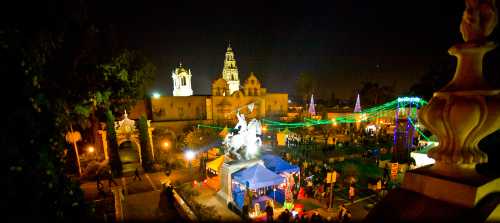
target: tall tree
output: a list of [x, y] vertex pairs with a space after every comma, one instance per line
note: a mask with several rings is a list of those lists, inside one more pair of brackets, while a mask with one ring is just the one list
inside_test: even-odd
[[427, 72], [425, 72], [417, 82], [411, 86], [409, 90], [409, 94], [421, 97], [429, 101], [435, 91], [437, 91], [446, 85], [451, 79], [453, 75], [454, 71], [454, 64], [449, 61], [448, 62], [442, 61], [444, 62], [430, 66]]
[[107, 139], [109, 155], [109, 160], [111, 168], [115, 176], [121, 176], [122, 172], [122, 164], [119, 155], [115, 129], [115, 119], [113, 114], [109, 109], [106, 113], [107, 127], [107, 131], [108, 135]]
[[214, 130], [210, 129], [206, 129], [194, 128], [194, 129], [187, 133], [186, 137], [184, 139], [185, 145], [189, 148], [195, 150], [209, 149], [208, 148], [209, 146], [217, 142], [218, 138], [217, 139], [217, 134]]
[[303, 103], [307, 103], [310, 96], [313, 92], [314, 86], [314, 81], [311, 75], [307, 73], [300, 73], [298, 79], [295, 84], [297, 97], [301, 99]]
[[373, 82], [363, 82], [362, 86], [359, 92], [361, 99], [361, 106], [364, 108], [375, 106], [379, 104], [384, 103], [394, 98], [394, 87], [392, 86], [383, 86]]
[[332, 90], [330, 94], [329, 105], [330, 106], [334, 106], [338, 104], [338, 103], [335, 92]]
[[[99, 20], [90, 20], [85, 10], [80, 10], [82, 1], [59, 4], [52, 3], [48, 5], [40, 4], [27, 18], [37, 18], [25, 23], [18, 19], [16, 23], [0, 30], [3, 61], [7, 65], [0, 67], [1, 73], [9, 76], [9, 85], [18, 91], [9, 96], [6, 103], [12, 106], [7, 111], [7, 129], [16, 134], [2, 134], [4, 145], [7, 151], [8, 177], [8, 189], [9, 217], [18, 221], [77, 222], [88, 222], [86, 205], [83, 199], [83, 193], [78, 184], [65, 174], [67, 169], [65, 165], [69, 147], [63, 137], [71, 125], [76, 129], [83, 130], [98, 124], [95, 120], [104, 120], [104, 112], [109, 108], [114, 109], [115, 105], [126, 105], [133, 102], [130, 98], [137, 98], [145, 83], [154, 71], [154, 66], [131, 51], [117, 50], [110, 47], [109, 26], [93, 23]], [[82, 134], [84, 138], [96, 133], [93, 129], [89, 135]], [[114, 123], [110, 120], [109, 127], [113, 129]], [[118, 66], [104, 66], [109, 64]]]
[[139, 120], [138, 124], [140, 128], [138, 128], [140, 136], [139, 135], [140, 140], [142, 163], [143, 167], [145, 171], [149, 171], [153, 170], [153, 162], [150, 143], [147, 119], [144, 114], [142, 115]]

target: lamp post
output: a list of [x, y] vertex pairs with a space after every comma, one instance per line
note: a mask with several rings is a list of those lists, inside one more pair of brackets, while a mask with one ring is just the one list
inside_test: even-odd
[[189, 169], [191, 177], [192, 175], [192, 169], [191, 160], [195, 157], [195, 153], [193, 151], [189, 150], [185, 152], [185, 156], [188, 161]]
[[[170, 147], [170, 143], [167, 141], [163, 141], [165, 142], [161, 143], [161, 145], [165, 152], [168, 158], [168, 152], [169, 152], [168, 148]], [[160, 154], [159, 158], [161, 156], [161, 152], [158, 154]], [[165, 161], [167, 161], [166, 159]]]
[[89, 146], [87, 149], [87, 150], [90, 154], [94, 154], [94, 157], [97, 162], [97, 154], [93, 152], [95, 152], [95, 150], [93, 146]]
[[156, 92], [152, 92], [154, 93], [152, 95], [154, 99], [159, 99], [161, 97], [160, 93]]
[[334, 171], [329, 174], [331, 178], [329, 180], [331, 185], [330, 190], [330, 200], [329, 204], [330, 204], [328, 208], [333, 208], [334, 204], [333, 206], [334, 196], [334, 185], [336, 181], [336, 177], [337, 173], [338, 172]]

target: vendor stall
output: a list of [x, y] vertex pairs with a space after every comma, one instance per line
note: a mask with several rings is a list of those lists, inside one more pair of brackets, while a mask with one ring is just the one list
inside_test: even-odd
[[218, 158], [214, 159], [214, 160], [207, 163], [206, 167], [207, 171], [213, 174], [218, 175], [220, 171], [220, 169], [224, 161], [224, 156], [219, 156]]
[[[300, 169], [298, 166], [290, 164], [290, 163], [284, 160], [280, 157], [275, 155], [270, 154], [266, 154], [261, 157], [262, 161], [263, 160], [265, 167], [274, 172], [282, 176], [286, 179], [285, 184], [278, 186], [277, 190], [273, 191], [272, 194], [276, 199], [279, 203], [284, 203], [286, 207], [293, 203], [293, 191], [298, 189], [296, 182], [300, 182]], [[268, 192], [268, 195], [271, 195], [271, 192]]]
[[261, 164], [257, 164], [248, 168], [241, 170], [237, 172], [232, 175], [233, 181], [232, 188], [234, 201], [237, 207], [241, 209], [243, 206], [244, 197], [246, 188], [246, 185], [248, 185], [248, 189], [252, 191], [253, 196], [252, 201], [253, 204], [268, 200], [269, 195], [263, 199], [262, 196], [266, 196], [267, 192], [272, 190], [285, 182], [285, 178], [269, 170]]
[[298, 173], [300, 170], [299, 166], [293, 165], [284, 160], [280, 157], [275, 155], [270, 154], [266, 154], [261, 157], [264, 163], [264, 166], [270, 170], [278, 174], [289, 173]]

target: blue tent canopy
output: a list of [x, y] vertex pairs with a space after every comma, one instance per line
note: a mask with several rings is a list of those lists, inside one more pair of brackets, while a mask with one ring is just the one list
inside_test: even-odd
[[233, 174], [233, 179], [245, 186], [248, 181], [250, 189], [256, 189], [276, 185], [280, 184], [284, 182], [284, 177], [281, 176], [269, 170], [261, 164], [257, 164], [253, 166], [237, 172]]
[[278, 156], [269, 154], [266, 154], [261, 157], [264, 162], [264, 165], [270, 170], [274, 172], [279, 174], [280, 173], [287, 172], [291, 173], [298, 172], [301, 170], [298, 166], [290, 164]]

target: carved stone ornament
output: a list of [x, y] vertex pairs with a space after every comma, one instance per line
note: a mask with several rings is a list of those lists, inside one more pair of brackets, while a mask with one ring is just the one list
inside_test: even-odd
[[482, 139], [500, 128], [500, 89], [494, 89], [484, 80], [482, 70], [482, 63], [484, 55], [497, 47], [491, 42], [486, 42], [486, 38], [491, 32], [496, 24], [497, 16], [494, 1], [466, 0], [466, 7], [460, 28], [465, 42], [454, 46], [449, 49], [449, 54], [457, 57], [457, 66], [453, 79], [443, 88], [434, 94], [428, 105], [423, 107], [418, 114], [421, 121], [428, 129], [438, 137], [439, 146], [429, 151], [428, 156], [435, 159], [437, 166], [453, 166], [463, 168], [473, 168], [476, 164], [488, 162], [487, 155], [478, 148], [478, 144]]
[[128, 115], [125, 109], [124, 115], [124, 119], [115, 123], [115, 128], [117, 133], [124, 133], [128, 134], [132, 133], [136, 131], [135, 122], [136, 121], [128, 119]]

